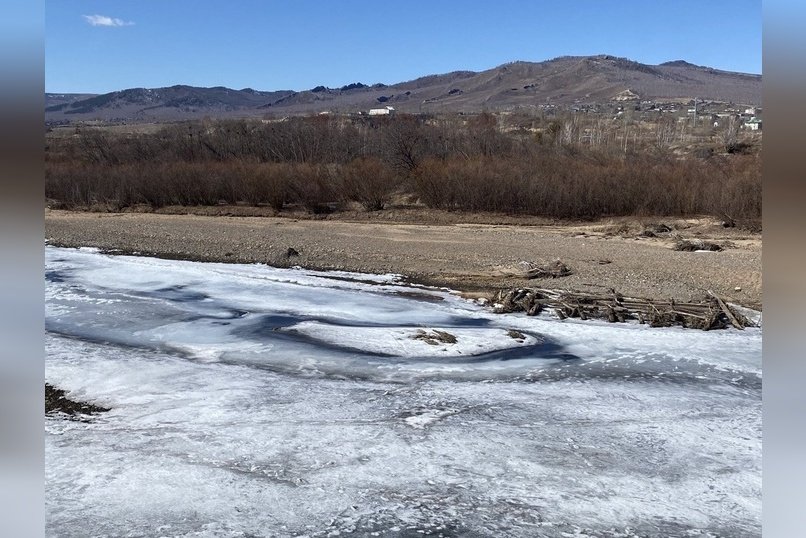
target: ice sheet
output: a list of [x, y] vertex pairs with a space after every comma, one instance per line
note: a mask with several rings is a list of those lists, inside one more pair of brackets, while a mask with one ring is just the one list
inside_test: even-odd
[[[168, 261], [47, 247], [47, 380], [78, 398], [112, 408], [84, 423], [51, 416], [46, 421], [47, 533], [54, 536], [400, 536], [428, 534], [450, 536], [759, 536], [761, 511], [761, 330], [699, 331], [494, 314], [449, 292], [406, 288], [390, 277], [337, 275], [265, 267]], [[413, 334], [441, 329], [458, 337], [453, 353], [409, 337]], [[507, 335], [511, 329], [525, 334], [523, 344]], [[411, 290], [432, 295], [426, 300], [405, 294]]]

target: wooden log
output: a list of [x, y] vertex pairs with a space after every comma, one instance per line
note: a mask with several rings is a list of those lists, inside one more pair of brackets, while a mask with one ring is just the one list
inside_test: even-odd
[[672, 298], [663, 302], [637, 297], [624, 297], [609, 288], [610, 295], [593, 295], [565, 290], [534, 288], [516, 288], [508, 292], [500, 291], [497, 302], [502, 303], [496, 312], [524, 312], [530, 316], [538, 314], [544, 308], [552, 308], [561, 319], [571, 317], [605, 319], [612, 322], [636, 319], [641, 323], [648, 323], [653, 326], [663, 326], [678, 325], [701, 328], [706, 330], [720, 326], [720, 317], [727, 318], [734, 327], [743, 328], [744, 324], [740, 316], [735, 315], [720, 298], [711, 293], [708, 302], [698, 303], [678, 303]]
[[721, 309], [726, 315], [734, 327], [740, 330], [744, 330], [744, 327], [738, 320], [733, 313], [720, 297], [718, 296], [709, 289], [707, 292], [709, 296], [713, 297], [717, 302]]
[[542, 309], [542, 305], [539, 301], [535, 301], [528, 311], [526, 312], [528, 316], [534, 316], [540, 313]]
[[701, 315], [697, 314], [687, 313], [673, 310], [669, 313], [677, 314], [682, 316], [691, 317], [703, 320], [707, 320], [710, 319], [706, 316]]

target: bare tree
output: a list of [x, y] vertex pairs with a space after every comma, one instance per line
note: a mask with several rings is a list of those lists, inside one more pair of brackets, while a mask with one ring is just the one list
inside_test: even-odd
[[382, 133], [386, 156], [394, 167], [406, 173], [412, 172], [417, 168], [427, 149], [423, 126], [419, 118], [411, 115], [401, 115], [387, 119], [382, 125]]
[[718, 140], [726, 152], [731, 153], [736, 149], [738, 141], [739, 125], [736, 116], [732, 115], [728, 117], [724, 127], [718, 134]]
[[671, 145], [675, 136], [675, 121], [671, 118], [666, 117], [664, 118], [659, 118], [655, 126], [655, 137], [654, 144], [657, 149], [662, 150], [668, 149]]
[[113, 150], [109, 135], [99, 129], [83, 129], [78, 132], [78, 146], [83, 159], [90, 163], [97, 164], [117, 164], [119, 161], [118, 155]]
[[562, 123], [561, 142], [564, 145], [574, 145], [578, 140], [580, 131], [576, 115], [573, 115]]

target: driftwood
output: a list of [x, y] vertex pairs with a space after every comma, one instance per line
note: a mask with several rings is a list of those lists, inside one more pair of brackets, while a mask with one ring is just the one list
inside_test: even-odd
[[724, 301], [711, 291], [701, 303], [683, 303], [672, 300], [662, 301], [633, 297], [626, 297], [611, 289], [608, 294], [589, 294], [559, 290], [531, 288], [520, 288], [499, 292], [493, 309], [498, 313], [523, 312], [530, 316], [537, 315], [545, 309], [553, 310], [559, 318], [604, 319], [613, 322], [623, 322], [633, 320], [655, 327], [678, 326], [708, 330], [732, 326], [738, 329], [754, 325], [751, 321], [731, 309]]
[[730, 309], [724, 302], [724, 301], [710, 290], [707, 291], [708, 295], [716, 300], [718, 304], [729, 320], [734, 327], [741, 330], [744, 326]]
[[528, 264], [528, 267], [525, 271], [523, 277], [527, 279], [544, 278], [558, 278], [571, 275], [574, 272], [565, 264], [561, 260], [556, 260], [548, 264], [541, 266], [536, 266], [532, 264]]
[[710, 251], [717, 252], [725, 250], [722, 246], [715, 243], [699, 240], [689, 240], [681, 239], [674, 245], [674, 250], [690, 252], [699, 251]]

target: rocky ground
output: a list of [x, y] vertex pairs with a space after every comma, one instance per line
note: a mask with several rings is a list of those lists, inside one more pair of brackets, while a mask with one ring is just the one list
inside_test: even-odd
[[[762, 305], [762, 234], [740, 228], [725, 228], [714, 219], [631, 218], [579, 223], [552, 223], [543, 219], [406, 210], [367, 213], [349, 212], [316, 218], [301, 215], [281, 216], [249, 216], [247, 211], [199, 208], [188, 214], [188, 209], [159, 212], [98, 213], [45, 210], [46, 240], [62, 246], [90, 246], [154, 256], [207, 261], [258, 262], [281, 267], [290, 266], [378, 273], [400, 273], [415, 282], [458, 289], [472, 295], [487, 294], [500, 289], [527, 286], [597, 292], [612, 288], [624, 295], [684, 301], [701, 300], [709, 289], [732, 302], [760, 309]], [[559, 278], [526, 279], [522, 276], [527, 268], [549, 264], [560, 259], [573, 273]], [[689, 252], [673, 250], [679, 240], [702, 240], [724, 247], [720, 252]]]
[[68, 397], [65, 391], [46, 383], [45, 386], [45, 413], [63, 413], [70, 416], [81, 415], [88, 415], [108, 411], [110, 410], [90, 403], [76, 401]]

